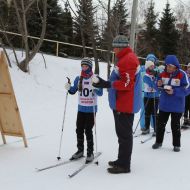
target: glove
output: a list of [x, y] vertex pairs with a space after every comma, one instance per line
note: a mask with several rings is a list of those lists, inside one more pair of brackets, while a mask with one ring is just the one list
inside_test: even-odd
[[93, 86], [97, 88], [111, 88], [111, 82], [110, 81], [106, 81], [99, 77], [99, 76], [95, 76], [99, 79], [97, 81], [97, 79], [94, 81], [98, 83], [94, 83], [93, 81], [92, 86]]
[[65, 86], [65, 88], [68, 92], [70, 90], [71, 84], [70, 83], [66, 83]]
[[98, 75], [95, 74], [91, 77], [92, 83], [98, 83], [99, 81]]

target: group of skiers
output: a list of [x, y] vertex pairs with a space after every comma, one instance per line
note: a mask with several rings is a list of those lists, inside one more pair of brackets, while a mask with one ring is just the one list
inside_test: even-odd
[[[145, 122], [142, 128], [142, 134], [148, 134], [150, 130], [151, 117], [152, 120], [154, 131], [153, 135], [156, 136], [156, 140], [152, 147], [154, 149], [160, 148], [162, 145], [166, 125], [170, 115], [171, 115], [171, 126], [173, 138], [173, 150], [179, 153], [181, 144], [180, 141], [181, 134], [180, 129], [180, 120], [184, 112], [185, 106], [185, 96], [186, 98], [186, 104], [190, 102], [190, 97], [188, 96], [190, 93], [189, 81], [190, 75], [190, 63], [187, 68], [187, 72], [183, 71], [180, 67], [179, 61], [175, 55], [168, 55], [165, 59], [165, 65], [160, 65], [157, 70], [158, 60], [154, 54], [149, 54], [146, 59], [145, 64], [145, 74], [143, 77], [144, 89], [142, 92], [142, 80], [140, 63], [137, 57], [130, 47], [127, 37], [122, 34], [115, 37], [112, 43], [113, 48], [117, 61], [116, 65], [113, 70], [108, 81], [103, 80], [100, 76], [94, 75], [92, 69], [92, 60], [87, 57], [83, 58], [81, 62], [81, 74], [74, 80], [74, 84], [66, 83], [64, 88], [71, 94], [75, 94], [78, 90], [78, 111], [76, 124], [77, 144], [78, 151], [72, 155], [71, 160], [83, 157], [84, 153], [84, 134], [85, 132], [87, 143], [87, 150], [86, 163], [94, 161], [94, 149], [93, 134], [92, 130], [95, 123], [95, 119], [97, 110], [97, 96], [103, 96], [103, 88], [108, 88], [108, 97], [110, 108], [112, 109], [115, 123], [115, 128], [119, 143], [118, 158], [114, 161], [109, 161], [107, 165], [111, 166], [106, 170], [111, 174], [128, 173], [131, 171], [131, 157], [133, 145], [133, 128], [134, 114], [140, 111], [145, 114]], [[188, 113], [190, 109], [189, 104], [186, 108], [184, 124], [189, 124]], [[144, 101], [144, 111], [142, 112], [142, 96]]]

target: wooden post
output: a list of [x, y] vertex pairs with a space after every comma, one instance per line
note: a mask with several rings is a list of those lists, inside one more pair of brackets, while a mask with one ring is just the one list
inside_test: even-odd
[[[5, 134], [1, 133], [2, 139], [4, 144], [6, 144], [6, 140], [4, 135]], [[2, 131], [2, 125], [0, 121], [0, 131]]]
[[59, 54], [59, 42], [57, 42], [56, 52], [56, 56], [60, 55]]
[[12, 136], [22, 137], [24, 142], [25, 147], [27, 147], [27, 143], [22, 123], [19, 110], [15, 96], [9, 72], [6, 58], [3, 52], [0, 52], [0, 129], [2, 137], [4, 144], [6, 143], [5, 136], [5, 135]]

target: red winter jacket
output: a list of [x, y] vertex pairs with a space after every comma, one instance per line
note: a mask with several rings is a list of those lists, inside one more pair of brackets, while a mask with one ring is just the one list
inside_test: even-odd
[[[117, 74], [114, 70], [111, 75], [110, 80], [112, 83], [112, 90], [110, 91], [109, 92], [111, 96], [109, 98], [110, 101], [115, 101], [115, 104], [114, 102], [110, 102], [110, 104], [111, 108], [120, 112], [122, 112], [133, 113], [138, 111], [140, 107], [140, 105], [135, 106], [135, 102], [138, 97], [141, 98], [141, 92], [140, 85], [142, 84], [138, 84], [139, 88], [137, 88], [136, 84], [137, 76], [140, 75], [140, 68], [139, 61], [136, 55], [132, 52], [131, 48], [128, 47], [123, 49], [115, 56], [118, 58], [117, 66], [118, 68], [118, 72]], [[115, 99], [113, 96], [111, 93], [115, 93]], [[135, 93], [135, 87], [136, 89], [137, 97], [134, 96], [136, 96]], [[117, 75], [118, 77], [115, 76]], [[137, 102], [138, 104], [138, 99]]]

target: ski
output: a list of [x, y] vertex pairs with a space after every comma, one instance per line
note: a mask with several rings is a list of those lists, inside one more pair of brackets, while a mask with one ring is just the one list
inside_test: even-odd
[[145, 143], [150, 140], [154, 137], [156, 136], [152, 136], [154, 135], [152, 133], [151, 136], [150, 136], [144, 140], [141, 140], [142, 145], [144, 143]]
[[140, 137], [142, 135], [142, 131], [141, 133], [135, 135], [135, 133], [133, 137], [136, 138], [136, 137]]
[[181, 131], [184, 131], [190, 129], [190, 126], [188, 125], [182, 125], [181, 127]]
[[[83, 170], [88, 166], [93, 163], [95, 163], [93, 161], [91, 162], [82, 164], [82, 165], [71, 174], [67, 175], [71, 178], [75, 176]], [[98, 153], [94, 156], [94, 160], [98, 158], [102, 153], [100, 152], [96, 152]]]
[[148, 134], [153, 134], [153, 132], [148, 133], [146, 134], [142, 134], [142, 132], [135, 135], [134, 133], [133, 136], [134, 138], [147, 135]]
[[60, 162], [56, 164], [50, 165], [46, 167], [42, 168], [36, 168], [36, 171], [39, 172], [53, 168], [67, 164], [78, 160], [81, 158], [73, 160], [68, 160]]

